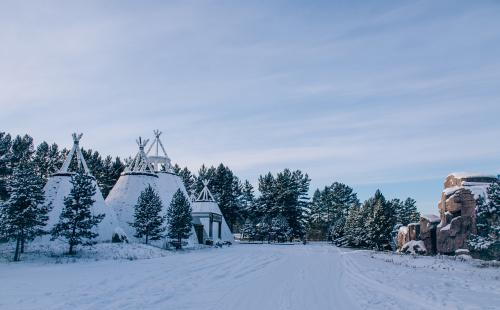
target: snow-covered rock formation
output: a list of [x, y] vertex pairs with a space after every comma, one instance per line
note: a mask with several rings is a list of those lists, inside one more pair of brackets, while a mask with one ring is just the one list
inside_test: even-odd
[[489, 185], [497, 180], [497, 176], [474, 173], [452, 173], [445, 180], [441, 199], [439, 203], [440, 223], [437, 227], [437, 250], [439, 253], [452, 254], [457, 250], [465, 247], [467, 238], [471, 233], [476, 233], [476, 200], [480, 197], [487, 199], [487, 194], [486, 190]]

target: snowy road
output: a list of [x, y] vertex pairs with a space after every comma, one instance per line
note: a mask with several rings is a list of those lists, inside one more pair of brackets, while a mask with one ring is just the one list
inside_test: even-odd
[[500, 272], [498, 268], [478, 268], [469, 263], [433, 258], [415, 258], [361, 251], [342, 250], [328, 245], [238, 245], [230, 248], [193, 251], [159, 258], [131, 261], [86, 261], [66, 264], [16, 263], [0, 264], [0, 309], [215, 309], [220, 310], [249, 309], [262, 310], [299, 309], [480, 309], [497, 309], [500, 304]]

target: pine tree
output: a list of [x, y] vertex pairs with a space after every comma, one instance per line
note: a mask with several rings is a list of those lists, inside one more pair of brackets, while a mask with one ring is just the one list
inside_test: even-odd
[[181, 178], [186, 189], [189, 194], [193, 194], [195, 192], [196, 188], [196, 179], [195, 177], [187, 167], [182, 168], [177, 164], [176, 163], [173, 167], [173, 171]]
[[39, 144], [34, 154], [33, 162], [36, 168], [37, 174], [46, 182], [49, 176], [57, 171], [60, 166], [61, 166], [63, 159], [59, 152], [58, 147], [56, 143], [50, 145], [45, 141]]
[[266, 239], [269, 243], [270, 239], [271, 225], [272, 220], [269, 216], [264, 216], [259, 219], [259, 220], [255, 226], [256, 230], [255, 229], [256, 234], [256, 238], [261, 240], [263, 243]]
[[249, 219], [247, 219], [242, 227], [241, 231], [242, 239], [254, 240], [256, 236], [256, 225]]
[[270, 173], [259, 177], [259, 190], [261, 194], [257, 202], [258, 217], [262, 220], [266, 219], [269, 226], [272, 224], [272, 220], [282, 215], [286, 220], [292, 231], [292, 237], [304, 237], [309, 210], [309, 199], [308, 195], [310, 180], [307, 174], [303, 174], [300, 170], [293, 171], [286, 169], [274, 176]]
[[9, 183], [9, 199], [2, 205], [0, 218], [3, 229], [4, 238], [16, 241], [16, 248], [14, 256], [14, 261], [20, 260], [20, 254], [24, 252], [25, 242], [33, 240], [36, 237], [45, 233], [43, 229], [48, 219], [47, 214], [50, 208], [44, 202], [43, 180], [36, 174], [32, 163], [22, 160], [14, 168], [13, 175]]
[[396, 216], [396, 223], [401, 225], [406, 226], [411, 223], [418, 222], [420, 218], [420, 215], [417, 209], [415, 200], [411, 198], [407, 198], [404, 202], [398, 199], [393, 199], [389, 202], [392, 206], [395, 212]]
[[96, 192], [96, 188], [93, 182], [92, 177], [82, 172], [78, 172], [72, 176], [71, 180], [72, 188], [69, 195], [64, 198], [64, 207], [60, 215], [59, 221], [52, 230], [52, 240], [61, 237], [67, 240], [69, 245], [69, 255], [74, 254], [74, 247], [80, 244], [92, 243], [92, 239], [96, 238], [99, 235], [91, 230], [101, 222], [105, 215], [103, 214], [93, 215], [91, 209], [94, 202], [93, 197]]
[[[240, 200], [241, 209], [242, 215], [246, 220], [250, 219], [252, 221], [256, 220], [255, 219], [256, 205], [255, 200], [255, 196], [253, 187], [249, 181], [245, 180], [242, 187], [242, 194]], [[245, 220], [245, 224], [246, 226], [246, 222]]]
[[104, 160], [103, 163], [103, 167], [102, 186], [101, 191], [104, 198], [106, 198], [109, 193], [114, 185], [115, 181], [113, 175], [113, 159], [111, 156], [107, 156]]
[[165, 216], [161, 216], [162, 206], [160, 197], [150, 185], [141, 192], [141, 193], [135, 206], [134, 217], [134, 222], [129, 224], [136, 229], [135, 237], [140, 238], [145, 237], [145, 243], [148, 244], [149, 240], [158, 240], [163, 237]]
[[476, 200], [476, 219], [477, 233], [470, 236], [467, 243], [471, 252], [478, 254], [481, 258], [490, 259], [500, 259], [500, 183], [497, 182], [490, 185], [487, 190], [487, 200], [481, 196]]
[[23, 136], [16, 136], [12, 143], [12, 150], [11, 165], [13, 169], [22, 162], [31, 160], [32, 156], [34, 152], [33, 139], [30, 135], [25, 135]]
[[377, 249], [385, 249], [390, 247], [391, 237], [391, 233], [396, 222], [396, 216], [392, 204], [388, 203], [385, 198], [379, 190], [377, 190], [374, 197], [370, 198], [368, 202], [373, 211], [368, 221], [368, 238], [369, 244]]
[[171, 239], [176, 240], [175, 245], [179, 250], [182, 246], [182, 239], [185, 239], [189, 237], [191, 233], [192, 223], [191, 207], [188, 198], [186, 198], [182, 191], [179, 188], [174, 195], [171, 203], [167, 211], [167, 236]]
[[344, 229], [345, 233], [345, 239], [346, 245], [355, 246], [355, 247], [364, 245], [366, 242], [363, 237], [364, 237], [363, 232], [365, 227], [361, 212], [361, 208], [354, 206], [349, 210]]
[[273, 219], [272, 218], [270, 230], [271, 238], [279, 242], [285, 242], [292, 237], [292, 230], [289, 225], [285, 217], [280, 215]]
[[12, 145], [11, 136], [8, 134], [3, 133], [5, 132], [0, 132], [0, 202], [8, 199], [8, 179], [11, 174], [11, 170], [10, 163], [11, 158], [12, 150], [11, 151]]
[[118, 179], [125, 168], [125, 166], [119, 157], [117, 157], [113, 160], [112, 156], [107, 156], [102, 163], [102, 169], [101, 184], [102, 188], [101, 190], [104, 198], [106, 198]]
[[308, 238], [314, 240], [325, 240], [326, 236], [327, 224], [327, 213], [325, 209], [325, 205], [323, 202], [322, 192], [318, 188], [314, 193], [310, 204], [309, 205], [309, 212], [307, 217], [308, 225]]
[[353, 206], [359, 204], [359, 201], [356, 193], [354, 193], [352, 188], [342, 183], [334, 182], [329, 189], [329, 195], [328, 195], [331, 200], [328, 204], [332, 206], [332, 213], [329, 220], [330, 234], [331, 232], [330, 238], [333, 240], [344, 236], [344, 229], [343, 225], [345, 224], [349, 209]]

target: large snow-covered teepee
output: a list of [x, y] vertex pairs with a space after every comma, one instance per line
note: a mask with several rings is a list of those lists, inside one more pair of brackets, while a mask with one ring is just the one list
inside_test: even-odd
[[[71, 179], [72, 175], [78, 170], [91, 175], [80, 149], [79, 144], [82, 134], [73, 133], [73, 146], [65, 160], [61, 168], [58, 172], [51, 175], [44, 187], [46, 202], [51, 204], [51, 210], [49, 213], [49, 220], [46, 228], [50, 229], [58, 223], [60, 215], [64, 207], [64, 198], [69, 195], [72, 188]], [[99, 214], [105, 214], [105, 217], [95, 229], [99, 235], [97, 238], [98, 241], [111, 241], [114, 232], [118, 225], [114, 211], [105, 204], [102, 194], [93, 176], [92, 176], [94, 184], [96, 188], [96, 192], [93, 197], [94, 203], [92, 207], [92, 213], [96, 215]]]
[[134, 236], [135, 230], [130, 224], [134, 219], [134, 208], [141, 193], [149, 184], [158, 192], [157, 183], [158, 177], [144, 150], [149, 140], [143, 140], [140, 136], [137, 141], [139, 149], [135, 157], [128, 165], [111, 190], [106, 199], [108, 206], [113, 209], [116, 214], [117, 219], [120, 226], [126, 234], [129, 241], [137, 241]]
[[[178, 175], [174, 173], [171, 163], [171, 161], [160, 139], [161, 132], [155, 129], [154, 134], [155, 137], [146, 154], [148, 155], [148, 160], [154, 168], [158, 177], [157, 186], [158, 193], [161, 198], [163, 204], [164, 214], [166, 214], [168, 208], [176, 191], [180, 189], [187, 198], [189, 198], [189, 196], [182, 180]], [[189, 244], [197, 244], [194, 228], [188, 241]], [[150, 152], [154, 150], [154, 154]]]
[[215, 241], [219, 240], [233, 242], [234, 238], [217, 203], [208, 188], [208, 181], [204, 179], [203, 184], [204, 186], [197, 199], [192, 202], [192, 212], [193, 220], [196, 231], [197, 237], [200, 243], [204, 243], [208, 239]]

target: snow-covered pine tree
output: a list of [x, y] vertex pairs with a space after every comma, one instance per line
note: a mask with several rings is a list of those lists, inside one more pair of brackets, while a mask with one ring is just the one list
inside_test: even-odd
[[220, 164], [216, 169], [212, 181], [211, 179], [209, 184], [213, 190], [212, 192], [228, 225], [232, 231], [237, 231], [244, 221], [240, 201], [242, 185], [238, 178], [234, 174], [229, 167]]
[[387, 202], [385, 198], [379, 190], [377, 190], [373, 198], [369, 198], [369, 203], [373, 209], [372, 217], [368, 219], [368, 228], [367, 226], [369, 244], [377, 249], [385, 249], [390, 247], [391, 235], [396, 220], [396, 216], [391, 204]]
[[149, 184], [141, 193], [135, 206], [134, 217], [134, 222], [129, 224], [136, 229], [135, 237], [140, 238], [145, 237], [145, 243], [148, 244], [149, 240], [158, 240], [163, 237], [163, 233], [166, 229], [164, 225], [165, 217], [161, 215], [162, 207], [162, 203], [160, 197], [152, 187]]
[[185, 239], [189, 237], [191, 233], [192, 223], [191, 207], [188, 199], [179, 188], [174, 195], [171, 203], [167, 211], [167, 236], [171, 239], [175, 240], [175, 245], [179, 250], [182, 246], [182, 239]]
[[270, 240], [271, 222], [272, 221], [269, 217], [263, 216], [265, 217], [261, 217], [255, 226], [256, 230], [256, 238], [261, 240], [263, 243], [266, 239], [269, 243]]
[[337, 218], [330, 227], [329, 234], [332, 240], [332, 242], [337, 242], [334, 240], [340, 239], [345, 236], [345, 231], [346, 217], [342, 215]]
[[0, 218], [2, 222], [0, 224], [3, 228], [4, 237], [11, 240], [15, 240], [16, 244], [16, 248], [14, 256], [14, 261], [20, 261], [20, 254], [24, 252], [25, 242], [33, 240], [36, 237], [45, 233], [43, 229], [48, 219], [47, 214], [50, 208], [44, 202], [43, 180], [35, 173], [34, 165], [30, 162], [23, 160], [18, 163], [14, 169], [12, 177], [9, 181], [9, 199], [2, 204]]
[[468, 242], [469, 248], [473, 253], [478, 254], [481, 258], [490, 259], [500, 259], [500, 183], [497, 182], [490, 185], [487, 190], [487, 201], [481, 195], [476, 202], [476, 216], [477, 234], [469, 237]]
[[10, 134], [5, 134], [4, 132], [0, 132], [0, 202], [8, 198], [8, 192], [7, 187], [8, 179], [11, 173], [10, 164], [12, 142]]
[[254, 240], [256, 236], [256, 225], [249, 219], [247, 219], [241, 229], [242, 239]]
[[60, 237], [66, 239], [69, 245], [69, 255], [74, 254], [74, 248], [80, 244], [91, 244], [93, 239], [99, 235], [91, 230], [101, 222], [105, 215], [103, 214], [93, 215], [91, 209], [94, 202], [93, 197], [96, 191], [92, 177], [82, 172], [78, 172], [72, 176], [71, 180], [72, 188], [69, 195], [64, 198], [64, 206], [60, 216], [59, 221], [51, 231], [53, 241]]
[[359, 201], [357, 195], [352, 188], [342, 183], [334, 182], [330, 187], [329, 196], [331, 200], [330, 204], [332, 207], [332, 213], [330, 217], [329, 227], [330, 231], [330, 238], [333, 240], [343, 237], [344, 233], [344, 226], [349, 209], [355, 205], [359, 205]]
[[309, 205], [309, 211], [307, 215], [307, 222], [308, 238], [312, 240], [324, 240], [326, 235], [325, 233], [327, 227], [326, 214], [323, 202], [322, 201], [322, 192], [318, 188], [314, 193], [311, 201]]
[[345, 238], [345, 244], [352, 246], [360, 246], [361, 242], [360, 237], [361, 237], [360, 230], [363, 227], [361, 223], [362, 221], [361, 216], [361, 212], [360, 207], [354, 206], [349, 210], [348, 214], [344, 228]]
[[403, 202], [399, 202], [399, 206], [396, 207], [397, 219], [398, 219], [397, 223], [406, 226], [411, 223], [418, 222], [420, 218], [420, 214], [417, 210], [416, 201], [409, 197]]
[[278, 216], [272, 220], [270, 229], [271, 239], [272, 239], [278, 242], [285, 242], [289, 240], [291, 238], [292, 234], [292, 230], [289, 225], [285, 217], [281, 215]]

